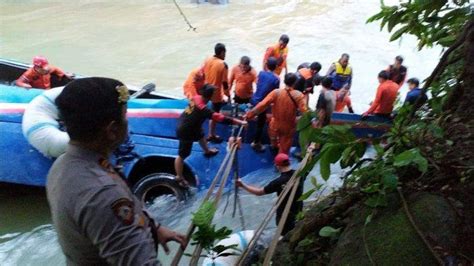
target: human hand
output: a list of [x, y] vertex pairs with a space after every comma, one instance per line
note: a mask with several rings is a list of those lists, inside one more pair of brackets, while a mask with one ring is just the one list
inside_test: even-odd
[[243, 187], [243, 183], [241, 179], [239, 177], [235, 182], [236, 187]]
[[361, 114], [361, 119], [364, 120], [368, 118], [369, 114], [368, 112], [365, 112]]
[[311, 152], [312, 150], [316, 149], [316, 142], [315, 144], [314, 142], [310, 144], [307, 149], [307, 152]]
[[160, 226], [157, 231], [158, 239], [159, 243], [164, 249], [166, 254], [169, 254], [169, 248], [167, 244], [170, 241], [174, 241], [180, 244], [181, 247], [184, 251], [187, 242], [186, 237], [183, 235], [171, 230], [168, 228], [164, 226]]
[[243, 119], [248, 121], [249, 120], [253, 119], [255, 116], [253, 112], [251, 111], [247, 112], [243, 117]]

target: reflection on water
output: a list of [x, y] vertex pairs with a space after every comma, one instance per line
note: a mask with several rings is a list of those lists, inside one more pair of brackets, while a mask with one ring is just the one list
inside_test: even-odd
[[[0, 261], [3, 261], [2, 265], [63, 265], [65, 261], [59, 246], [54, 228], [49, 224], [45, 224], [23, 233], [15, 233], [5, 234], [0, 237]], [[186, 232], [191, 220], [192, 213], [196, 211], [201, 203], [206, 191], [202, 191], [195, 194], [190, 200], [177, 206], [174, 199], [169, 197], [159, 197], [149, 209], [149, 210], [157, 221], [179, 232]], [[276, 198], [275, 195], [267, 195], [259, 197], [240, 191], [239, 195], [244, 212], [243, 216], [245, 223], [245, 229], [255, 229], [261, 222]], [[233, 198], [233, 194], [228, 193], [222, 197], [214, 221], [219, 226], [226, 226], [233, 229], [236, 232], [243, 229], [237, 212], [236, 218], [232, 218]], [[269, 168], [256, 171], [243, 178], [245, 182], [259, 186], [263, 186], [278, 174], [274, 168]], [[160, 260], [166, 265], [171, 261], [177, 245], [172, 243], [169, 247], [173, 250], [169, 256], [160, 248], [159, 255]], [[37, 201], [35, 205], [47, 208], [47, 203], [44, 197]], [[275, 228], [273, 219], [269, 226], [270, 231]], [[183, 257], [182, 263], [188, 262], [189, 257]], [[335, 179], [332, 185], [337, 186], [338, 178], [333, 178]], [[311, 186], [309, 181], [307, 181], [305, 187], [309, 188]], [[223, 211], [226, 204], [228, 204], [225, 214]], [[187, 253], [192, 251], [192, 247], [187, 249]], [[337, 167], [333, 170], [340, 172]], [[14, 227], [14, 223], [8, 226]], [[325, 191], [329, 193], [331, 189]]]

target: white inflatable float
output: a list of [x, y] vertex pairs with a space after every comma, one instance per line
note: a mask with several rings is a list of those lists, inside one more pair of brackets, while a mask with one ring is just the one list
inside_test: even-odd
[[22, 122], [22, 130], [23, 134], [30, 144], [44, 155], [51, 158], [55, 158], [64, 153], [70, 138], [67, 133], [60, 130], [58, 111], [55, 102], [56, 97], [61, 93], [64, 87], [58, 87], [46, 91], [32, 100], [25, 109]]
[[[236, 244], [237, 246], [236, 248], [242, 251], [248, 247], [249, 243], [254, 235], [254, 230], [246, 230], [230, 235], [229, 237], [218, 242], [216, 245], [222, 245], [227, 246]], [[205, 258], [202, 265], [205, 266], [232, 266], [236, 264], [241, 254], [237, 255], [223, 256], [221, 257], [217, 254], [209, 254], [207, 258]], [[239, 253], [235, 250], [231, 249], [227, 249], [221, 253]]]

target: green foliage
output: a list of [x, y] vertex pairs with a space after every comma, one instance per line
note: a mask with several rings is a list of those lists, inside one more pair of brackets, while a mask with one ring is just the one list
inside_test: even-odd
[[421, 49], [425, 46], [439, 45], [446, 47], [451, 45], [471, 14], [469, 6], [469, 0], [459, 0], [455, 1], [443, 0], [416, 0], [414, 1], [406, 1], [402, 2], [398, 5], [390, 6], [385, 5], [384, 1], [381, 1], [381, 11], [368, 19], [367, 23], [377, 21], [381, 21], [381, 31], [386, 25], [388, 32], [392, 33], [390, 41], [397, 40], [405, 34], [410, 34], [416, 36], [418, 40], [418, 48]]
[[212, 221], [216, 211], [216, 207], [214, 203], [209, 201], [205, 201], [201, 206], [196, 213], [193, 213], [192, 221], [197, 228], [197, 230], [192, 236], [193, 241], [192, 245], [201, 245], [202, 248], [208, 252], [213, 251], [222, 256], [229, 255], [231, 254], [219, 254], [228, 249], [235, 249], [236, 245], [231, 245], [227, 246], [219, 245], [214, 247], [215, 242], [226, 238], [233, 232], [228, 227], [222, 227], [216, 230], [216, 226], [212, 224]]
[[[376, 155], [370, 163], [359, 163], [366, 150], [366, 143], [355, 138], [348, 127], [330, 126], [320, 129], [315, 129], [310, 126], [314, 113], [307, 114], [298, 125], [302, 150], [306, 149], [307, 144], [313, 142], [318, 143], [322, 146], [319, 154], [311, 159], [302, 173], [307, 174], [318, 161], [320, 164], [321, 177], [326, 180], [331, 174], [331, 164], [338, 162], [342, 168], [352, 167], [350, 174], [344, 181], [344, 186], [358, 189], [365, 194], [365, 204], [373, 208], [387, 206], [387, 194], [396, 190], [401, 184], [399, 179], [416, 178], [412, 170], [407, 177], [406, 172], [416, 167], [421, 174], [430, 171], [430, 163], [434, 161], [429, 159], [442, 159], [445, 152], [443, 148], [454, 144], [447, 137], [441, 126], [444, 121], [450, 121], [446, 111], [449, 107], [448, 97], [453, 90], [461, 81], [464, 64], [462, 50], [458, 48], [447, 57], [446, 67], [443, 72], [434, 76], [429, 88], [425, 88], [431, 96], [427, 103], [415, 112], [410, 105], [401, 104], [396, 111], [397, 115], [393, 122], [390, 130], [383, 137], [387, 142], [386, 146], [379, 145], [379, 140], [372, 141]], [[370, 18], [366, 22], [381, 21], [381, 30], [385, 28], [392, 33], [390, 41], [398, 40], [405, 34], [414, 35], [418, 40], [418, 49], [435, 45], [447, 47], [453, 44], [466, 23], [474, 15], [469, 6], [469, 0], [458, 0], [454, 1], [442, 0], [413, 0], [409, 1], [400, 1], [399, 5], [387, 6], [381, 0], [381, 11]], [[316, 189], [311, 189], [299, 198], [306, 199], [315, 193]], [[330, 228], [325, 228], [319, 235], [328, 235], [332, 232]], [[426, 145], [427, 140], [431, 143], [441, 143], [444, 145]], [[366, 218], [366, 224], [372, 220], [372, 214]]]
[[306, 192], [301, 195], [298, 199], [298, 201], [303, 201], [309, 198], [314, 192], [319, 191], [320, 191], [323, 185], [318, 183], [316, 177], [312, 176], [311, 179], [310, 179], [313, 186], [313, 188], [312, 188]]
[[418, 148], [415, 148], [408, 150], [401, 153], [394, 157], [394, 166], [399, 167], [405, 166], [413, 164], [417, 165], [419, 171], [424, 172], [426, 172], [428, 167], [428, 163], [426, 159], [422, 156]]
[[319, 234], [322, 237], [329, 237], [333, 238], [338, 236], [341, 230], [341, 228], [338, 228], [336, 229], [330, 226], [324, 226], [324, 227], [320, 229]]
[[207, 201], [205, 201], [201, 206], [196, 213], [193, 213], [192, 223], [193, 222], [197, 227], [202, 227], [209, 226], [212, 222], [212, 220], [216, 211], [216, 208], [213, 202]]
[[307, 174], [319, 160], [320, 164], [320, 172], [323, 179], [327, 180], [331, 174], [330, 165], [340, 160], [340, 164], [342, 168], [353, 166], [363, 155], [366, 149], [366, 145], [355, 137], [350, 127], [346, 125], [332, 125], [321, 128], [314, 128], [307, 124], [309, 119], [315, 115], [308, 112], [310, 114], [305, 114], [300, 120], [298, 124], [299, 132], [299, 137], [302, 151], [306, 150], [307, 145], [312, 142], [322, 145], [321, 151], [305, 167], [302, 172], [303, 174]]

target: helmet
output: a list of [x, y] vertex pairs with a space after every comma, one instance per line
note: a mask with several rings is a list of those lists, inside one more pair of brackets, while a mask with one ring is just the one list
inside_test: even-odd
[[275, 158], [274, 163], [278, 166], [288, 166], [290, 165], [289, 156], [287, 154], [283, 153], [279, 153]]
[[45, 57], [41, 56], [35, 56], [33, 59], [33, 65], [39, 67], [44, 67], [48, 65], [48, 61]]

